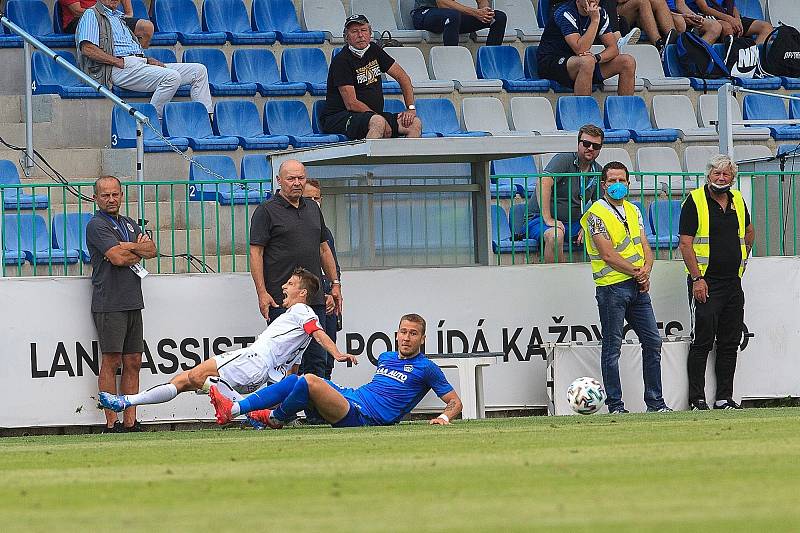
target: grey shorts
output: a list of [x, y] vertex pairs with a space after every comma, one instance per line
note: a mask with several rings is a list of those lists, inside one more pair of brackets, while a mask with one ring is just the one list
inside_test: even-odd
[[111, 353], [138, 354], [144, 351], [143, 328], [141, 310], [130, 310], [132, 311], [109, 312], [94, 312], [93, 317], [99, 339], [100, 349], [103, 354]]

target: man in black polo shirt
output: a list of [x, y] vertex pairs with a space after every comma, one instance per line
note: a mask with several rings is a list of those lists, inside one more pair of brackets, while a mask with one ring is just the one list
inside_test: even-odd
[[737, 358], [737, 352], [743, 331], [744, 299], [741, 280], [754, 239], [754, 230], [740, 191], [730, 188], [737, 176], [737, 166], [727, 155], [717, 155], [708, 162], [706, 172], [707, 184], [691, 193], [684, 202], [679, 221], [680, 249], [688, 275], [688, 294], [693, 326], [693, 341], [689, 350], [687, 366], [689, 383], [688, 399], [691, 410], [709, 410], [705, 397], [705, 372], [708, 355], [716, 339], [716, 358], [715, 371], [717, 383], [715, 409], [741, 409], [733, 399], [733, 384]]
[[[278, 173], [279, 191], [270, 199], [257, 207], [251, 219], [250, 238], [251, 273], [257, 294], [260, 311], [266, 320], [270, 321], [284, 312], [282, 286], [289, 278], [296, 267], [302, 267], [321, 279], [323, 270], [332, 286], [331, 293], [334, 299], [336, 312], [340, 313], [342, 303], [341, 286], [332, 252], [326, 239], [328, 232], [322, 213], [316, 202], [307, 200], [303, 196], [306, 180], [305, 167], [295, 159], [282, 163]], [[303, 356], [300, 372], [313, 374], [322, 377], [326, 375], [327, 352], [313, 340]], [[307, 303], [317, 314], [322, 325], [326, 321], [326, 311], [324, 294], [321, 286], [315, 295], [309, 295]]]
[[[327, 81], [327, 90], [325, 111], [321, 119], [323, 130], [327, 133], [345, 134], [349, 139], [408, 137], [420, 137], [422, 129], [421, 121], [416, 115], [413, 90], [410, 78], [398, 63], [376, 44], [371, 42], [372, 29], [365, 15], [354, 15], [346, 19], [344, 33], [347, 46], [332, 58]], [[385, 113], [381, 75], [386, 72], [399, 83], [407, 110], [401, 113]]]

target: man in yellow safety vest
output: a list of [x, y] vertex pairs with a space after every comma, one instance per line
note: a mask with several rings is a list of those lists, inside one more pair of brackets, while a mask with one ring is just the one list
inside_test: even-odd
[[645, 402], [648, 411], [667, 412], [672, 410], [666, 405], [662, 396], [661, 367], [661, 340], [649, 295], [650, 275], [653, 263], [653, 255], [646, 238], [641, 214], [636, 206], [624, 200], [628, 193], [629, 173], [624, 164], [615, 161], [606, 164], [602, 169], [601, 182], [603, 197], [592, 205], [581, 219], [586, 250], [591, 262], [602, 332], [601, 367], [604, 386], [607, 394], [607, 406], [610, 413], [627, 413], [622, 398], [622, 390], [619, 373], [619, 360], [625, 321], [629, 323], [641, 343]]
[[707, 184], [693, 191], [684, 201], [679, 221], [680, 248], [688, 276], [688, 295], [693, 327], [687, 365], [689, 386], [688, 396], [690, 410], [709, 410], [705, 397], [705, 374], [708, 355], [716, 340], [716, 394], [715, 409], [741, 409], [733, 399], [733, 384], [737, 358], [737, 352], [743, 331], [744, 301], [741, 279], [754, 239], [755, 233], [741, 192], [730, 188], [737, 175], [737, 165], [727, 155], [716, 155], [708, 162], [706, 172]]

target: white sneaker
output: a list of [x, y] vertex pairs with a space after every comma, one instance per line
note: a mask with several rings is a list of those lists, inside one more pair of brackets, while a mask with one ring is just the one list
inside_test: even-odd
[[618, 49], [626, 45], [632, 45], [637, 44], [639, 40], [641, 35], [641, 31], [638, 27], [634, 27], [629, 33], [622, 37], [618, 41]]

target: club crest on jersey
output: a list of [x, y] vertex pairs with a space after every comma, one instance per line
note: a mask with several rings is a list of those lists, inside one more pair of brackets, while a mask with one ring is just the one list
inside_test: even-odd
[[134, 231], [134, 227], [133, 226], [130, 222], [126, 222], [126, 225], [129, 231], [133, 232]]
[[404, 367], [404, 371], [407, 372], [412, 372], [414, 368], [413, 365], [405, 365]]

